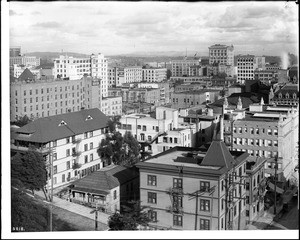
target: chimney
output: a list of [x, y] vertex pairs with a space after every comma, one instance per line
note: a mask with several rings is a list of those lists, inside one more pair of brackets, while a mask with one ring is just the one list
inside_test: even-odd
[[223, 117], [224, 119], [223, 114], [220, 118], [220, 140], [223, 141], [224, 141], [224, 122]]

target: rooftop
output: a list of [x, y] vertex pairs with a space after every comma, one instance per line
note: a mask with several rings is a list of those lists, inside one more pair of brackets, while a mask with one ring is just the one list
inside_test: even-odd
[[110, 165], [99, 170], [94, 172], [87, 176], [72, 183], [71, 187], [73, 191], [74, 190], [83, 191], [92, 193], [108, 195], [110, 190], [115, 188], [133, 179], [138, 177], [138, 172], [134, 168], [132, 169], [117, 165]]
[[249, 155], [248, 153], [240, 152], [230, 152], [223, 141], [213, 141], [209, 147], [207, 151], [203, 151], [199, 148], [181, 147], [175, 147], [169, 150], [162, 153], [158, 154], [143, 162], [138, 163], [137, 166], [143, 168], [143, 167], [152, 168], [155, 170], [162, 169], [174, 171], [178, 171], [179, 168], [182, 168], [183, 173], [188, 172], [195, 172], [199, 173], [217, 175], [221, 175], [230, 169], [235, 165], [239, 164], [246, 159]]
[[16, 135], [12, 136], [13, 139], [19, 140], [23, 140], [29, 142], [46, 143], [52, 141], [69, 137], [87, 132], [96, 130], [101, 129], [107, 127], [108, 117], [97, 108], [92, 108], [94, 109], [89, 109], [57, 115], [41, 118], [35, 120], [20, 128], [16, 131]]

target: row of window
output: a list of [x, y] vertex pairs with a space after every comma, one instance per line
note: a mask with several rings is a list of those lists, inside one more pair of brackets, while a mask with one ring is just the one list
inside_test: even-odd
[[278, 147], [278, 142], [277, 140], [273, 140], [257, 139], [238, 138], [233, 138], [233, 143], [239, 145], [244, 145], [257, 146], [261, 146]]
[[[70, 89], [71, 86], [65, 86], [65, 90], [64, 88], [65, 91], [71, 90]], [[51, 90], [52, 92], [52, 88], [47, 88], [45, 89], [48, 94]], [[28, 89], [29, 95], [31, 95], [33, 94], [33, 90], [31, 88], [29, 91]], [[82, 87], [82, 82], [80, 82], [80, 85], [79, 87], [78, 83], [76, 86], [77, 86], [77, 90], [79, 90], [79, 88], [81, 85]], [[44, 94], [44, 88], [41, 88], [40, 91], [41, 94]], [[39, 89], [35, 89], [35, 94], [39, 94]], [[19, 91], [15, 90], [15, 96], [18, 96], [18, 92]], [[59, 87], [55, 87], [54, 90], [54, 92], [57, 92], [58, 88]], [[26, 96], [27, 92], [27, 90], [24, 90], [24, 94], [22, 95]], [[73, 91], [75, 90], [75, 86], [74, 85], [72, 85], [72, 89]], [[62, 92], [63, 91], [63, 87], [60, 87], [60, 92]]]
[[[273, 135], [277, 136], [278, 135], [278, 131], [277, 129], [273, 129], [273, 132], [272, 129], [267, 129], [267, 133], [266, 131], [265, 128], [254, 128], [253, 127], [249, 128], [249, 134], [254, 134], [258, 135], [262, 133], [266, 133], [269, 135]], [[233, 127], [233, 132], [236, 133], [242, 134], [243, 133], [248, 133], [248, 128], [246, 127]], [[229, 131], [232, 129], [229, 127], [225, 127], [226, 132], [227, 131]]]

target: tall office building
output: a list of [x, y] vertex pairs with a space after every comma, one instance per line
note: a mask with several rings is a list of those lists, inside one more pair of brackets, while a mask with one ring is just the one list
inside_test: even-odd
[[103, 97], [107, 97], [108, 93], [107, 88], [108, 88], [107, 77], [107, 60], [102, 53], [96, 54], [98, 55], [93, 54], [88, 57], [83, 57], [79, 58], [70, 56], [64, 56], [62, 55], [58, 58], [54, 60], [54, 66], [53, 73], [55, 77], [59, 77], [64, 79], [67, 78], [71, 80], [79, 79], [86, 75], [100, 79], [102, 88], [101, 91]]
[[217, 63], [225, 65], [229, 65], [233, 67], [234, 65], [234, 49], [233, 45], [229, 46], [217, 44], [210, 46], [209, 48], [209, 64]]
[[21, 47], [20, 46], [16, 46], [14, 47], [10, 47], [10, 57], [17, 57], [21, 55]]
[[256, 69], [261, 70], [266, 70], [265, 57], [263, 57], [251, 55], [247, 54], [249, 55], [238, 55], [237, 58], [237, 81], [244, 84], [245, 80], [253, 80], [255, 79], [254, 72]]
[[172, 60], [171, 64], [172, 66], [172, 77], [175, 77], [188, 76], [190, 71], [190, 67], [195, 66], [199, 66], [201, 61], [198, 57], [197, 59], [193, 58], [189, 58], [185, 57], [184, 59], [178, 60]]

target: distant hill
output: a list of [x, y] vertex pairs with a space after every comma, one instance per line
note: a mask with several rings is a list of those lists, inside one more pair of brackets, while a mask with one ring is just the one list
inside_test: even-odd
[[32, 52], [24, 54], [27, 56], [34, 56], [38, 57], [42, 59], [50, 59], [57, 58], [61, 55], [66, 55], [76, 57], [86, 57], [90, 56], [88, 54], [84, 54], [71, 52], [39, 52]]

